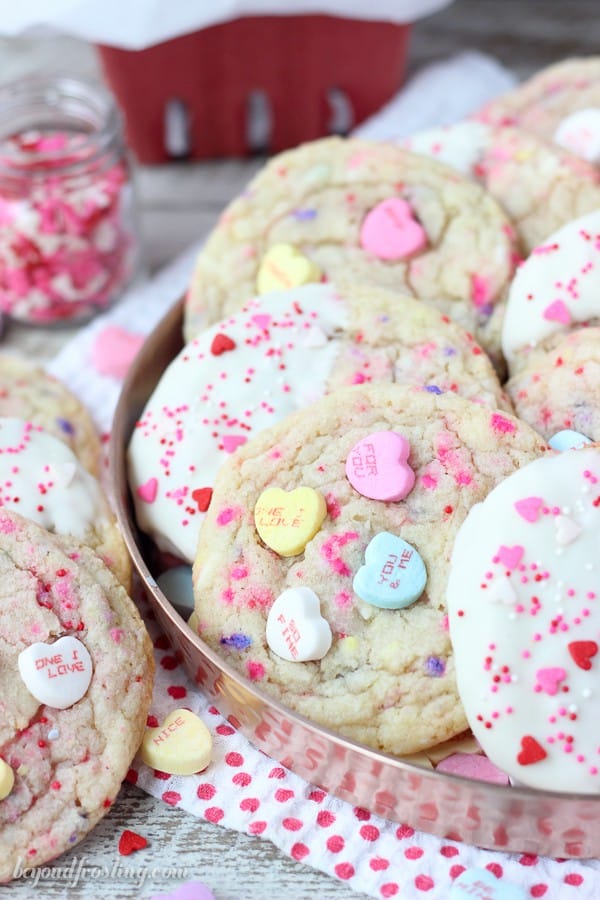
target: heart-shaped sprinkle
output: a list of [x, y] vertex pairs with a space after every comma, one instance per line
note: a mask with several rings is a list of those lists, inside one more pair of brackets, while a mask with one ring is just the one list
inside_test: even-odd
[[319, 597], [308, 587], [296, 587], [285, 590], [274, 602], [269, 612], [266, 625], [266, 640], [271, 650], [285, 660], [296, 662], [322, 659], [330, 649], [332, 641], [332, 633], [329, 624], [321, 615]]
[[233, 453], [239, 447], [243, 445], [247, 442], [247, 437], [244, 435], [225, 435], [222, 439], [223, 450], [227, 453]]
[[582, 528], [573, 520], [567, 516], [563, 515], [558, 515], [555, 519], [555, 526], [556, 530], [555, 535], [557, 543], [562, 546], [569, 545], [579, 537], [582, 532]]
[[360, 232], [360, 244], [364, 250], [382, 260], [394, 260], [406, 258], [424, 249], [428, 244], [427, 236], [423, 228], [415, 218], [410, 204], [401, 198], [395, 197], [381, 202], [371, 209], [363, 221]]
[[199, 512], [205, 512], [208, 510], [213, 494], [213, 489], [210, 487], [202, 487], [204, 488], [199, 488], [192, 491], [192, 499], [196, 502]]
[[14, 784], [14, 770], [2, 759], [0, 759], [0, 801], [6, 798], [12, 791]]
[[145, 848], [148, 844], [147, 839], [133, 831], [125, 829], [120, 837], [118, 845], [118, 852], [122, 855], [127, 856], [134, 852]]
[[448, 900], [527, 900], [527, 894], [522, 888], [512, 883], [507, 882], [504, 878], [500, 879], [487, 869], [467, 868], [452, 882], [448, 896]]
[[509, 578], [502, 574], [492, 582], [488, 587], [486, 591], [486, 596], [488, 600], [494, 603], [502, 603], [506, 605], [512, 605], [516, 603], [517, 599], [517, 595], [513, 585]]
[[497, 552], [498, 561], [504, 565], [508, 570], [514, 570], [523, 557], [525, 551], [521, 545], [515, 545], [511, 547], [501, 545]]
[[529, 497], [516, 501], [514, 504], [514, 508], [521, 517], [528, 522], [532, 523], [537, 521], [544, 503], [543, 499], [538, 497]]
[[594, 641], [576, 641], [568, 644], [568, 649], [571, 656], [577, 666], [582, 669], [588, 671], [592, 666], [591, 660], [598, 652], [598, 644]]
[[570, 449], [576, 449], [592, 443], [591, 439], [580, 433], [569, 429], [566, 429], [558, 432], [550, 438], [548, 442], [550, 447], [555, 450], [561, 452]]
[[272, 318], [270, 314], [263, 313], [259, 313], [251, 316], [251, 321], [259, 328], [264, 331], [268, 330], [272, 322]]
[[541, 761], [546, 758], [547, 754], [543, 747], [539, 743], [536, 739], [528, 735], [524, 735], [521, 740], [521, 749], [517, 757], [518, 763], [524, 766], [534, 764]]
[[58, 709], [67, 709], [80, 700], [87, 691], [91, 680], [93, 667], [90, 655], [84, 644], [68, 634], [52, 644], [36, 642], [19, 653], [18, 664], [20, 675], [29, 692], [42, 704]]
[[288, 290], [301, 285], [321, 281], [321, 271], [315, 264], [296, 248], [289, 244], [281, 243], [271, 246], [263, 257], [257, 275], [257, 292], [259, 296], [273, 291]]
[[146, 503], [153, 503], [156, 499], [158, 488], [158, 481], [156, 477], [151, 477], [143, 484], [138, 486], [136, 492], [139, 498]]
[[212, 355], [218, 356], [231, 351], [237, 346], [234, 340], [228, 336], [222, 333], [218, 333], [214, 337], [211, 344], [210, 351]]
[[212, 747], [212, 738], [209, 730], [200, 718], [187, 709], [176, 709], [170, 713], [161, 724], [154, 728], [146, 728], [139, 753], [143, 762], [150, 767], [169, 774], [178, 775], [190, 775], [205, 769], [211, 761]]
[[370, 434], [356, 443], [347, 456], [345, 470], [350, 484], [362, 495], [371, 499], [385, 501], [399, 501], [406, 497], [414, 485], [415, 473], [407, 462], [410, 451], [409, 443], [403, 436], [393, 431], [381, 431]]
[[415, 602], [423, 592], [427, 578], [425, 566], [422, 559], [416, 549], [399, 537], [388, 532], [380, 532], [370, 542], [365, 553], [365, 565], [360, 568], [353, 579], [353, 587], [356, 594], [363, 600], [378, 608], [395, 609], [404, 608]]
[[550, 667], [537, 670], [536, 675], [536, 680], [540, 690], [553, 697], [558, 691], [558, 686], [566, 677], [567, 673], [565, 669], [561, 667]]
[[549, 321], [555, 321], [567, 325], [571, 323], [572, 318], [569, 310], [565, 303], [560, 300], [556, 300], [546, 307], [543, 312], [543, 318]]
[[289, 492], [276, 488], [269, 488], [262, 492], [255, 506], [254, 513], [255, 526], [263, 542], [282, 557], [294, 556], [302, 553], [306, 545], [319, 530], [327, 513], [326, 501], [321, 494], [309, 487], [301, 487]]

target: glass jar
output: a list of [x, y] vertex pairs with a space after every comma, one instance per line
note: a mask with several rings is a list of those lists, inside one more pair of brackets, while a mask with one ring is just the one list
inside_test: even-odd
[[134, 276], [138, 260], [133, 189], [125, 147], [121, 118], [110, 93], [101, 86], [66, 76], [34, 76], [0, 87], [0, 310], [16, 321], [38, 325], [79, 324], [113, 304]]

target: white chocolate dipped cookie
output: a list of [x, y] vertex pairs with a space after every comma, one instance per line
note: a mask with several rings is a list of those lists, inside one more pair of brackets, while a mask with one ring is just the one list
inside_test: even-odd
[[151, 535], [157, 546], [191, 563], [195, 557], [198, 532], [208, 506], [217, 469], [238, 447], [265, 428], [334, 389], [355, 384], [386, 382], [406, 383], [432, 393], [457, 393], [478, 404], [510, 409], [489, 359], [469, 334], [438, 311], [410, 297], [363, 285], [312, 284], [252, 299], [246, 305], [187, 344], [162, 375], [133, 432], [128, 451], [129, 478], [139, 527]]
[[2, 647], [0, 674], [0, 767], [1, 771], [0, 828], [1, 835], [0, 882], [11, 881], [16, 872], [42, 865], [75, 846], [110, 809], [142, 738], [151, 699], [154, 668], [152, 646], [138, 611], [122, 586], [96, 554], [72, 538], [53, 535], [35, 523], [5, 509], [0, 509], [0, 632]]
[[93, 549], [115, 573], [123, 585], [128, 589], [131, 581], [131, 563], [126, 547], [107, 499], [99, 483], [83, 466], [67, 445], [40, 427], [16, 418], [0, 418], [0, 506], [12, 510], [57, 534], [71, 536]]
[[488, 352], [497, 357], [503, 300], [513, 269], [516, 248], [510, 223], [496, 201], [487, 192], [450, 168], [407, 151], [396, 145], [354, 139], [329, 138], [305, 144], [273, 157], [248, 186], [247, 190], [230, 204], [200, 252], [186, 299], [184, 328], [187, 340], [196, 336], [201, 329], [239, 308], [250, 295], [321, 280], [339, 281], [340, 277], [413, 295], [434, 306], [467, 329]]
[[550, 337], [595, 320], [600, 314], [600, 209], [570, 222], [548, 237], [545, 242], [534, 249], [530, 255], [519, 267], [510, 288], [502, 332], [502, 347], [511, 376], [527, 363], [529, 353]]
[[364, 385], [335, 392], [269, 429], [240, 448], [219, 470], [212, 501], [201, 531], [193, 575], [196, 606], [192, 622], [203, 640], [239, 672], [292, 709], [327, 727], [375, 748], [398, 755], [416, 752], [462, 733], [466, 724], [455, 690], [452, 655], [446, 627], [447, 570], [454, 537], [469, 508], [482, 499], [500, 479], [544, 452], [547, 446], [531, 428], [512, 416], [479, 406], [454, 395], [437, 395], [398, 385]]
[[514, 225], [526, 254], [566, 223], [600, 207], [600, 170], [595, 166], [523, 129], [506, 126], [496, 126], [473, 120], [466, 120], [454, 124], [425, 131], [405, 138], [401, 143], [408, 149], [449, 165], [481, 184], [502, 206]]
[[479, 118], [491, 123], [517, 125], [563, 147], [584, 159], [596, 164], [600, 163], [600, 56], [567, 59], [541, 70], [525, 82], [486, 105], [478, 114]]
[[516, 781], [539, 789], [600, 793], [600, 760], [598, 671], [600, 664], [600, 593], [598, 585], [598, 536], [600, 532], [600, 448], [594, 446], [546, 456], [525, 466], [498, 485], [483, 502], [472, 509], [458, 533], [453, 553], [447, 594], [451, 637], [455, 655], [458, 689], [473, 732], [490, 759]]

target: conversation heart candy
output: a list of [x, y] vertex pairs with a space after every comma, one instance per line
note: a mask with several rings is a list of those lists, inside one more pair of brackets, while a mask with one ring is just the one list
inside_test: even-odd
[[317, 282], [321, 279], [321, 271], [315, 264], [296, 248], [290, 244], [280, 243], [270, 247], [263, 257], [258, 271], [256, 286], [258, 295], [262, 295], [273, 291], [286, 290], [308, 283]]
[[354, 576], [353, 587], [356, 594], [363, 600], [376, 607], [388, 609], [398, 609], [407, 607], [419, 598], [425, 587], [427, 576], [424, 563], [416, 549], [399, 537], [388, 532], [380, 532], [370, 542], [365, 553], [365, 563]]
[[88, 690], [92, 675], [92, 662], [89, 652], [83, 643], [74, 637], [67, 635], [50, 644], [39, 642], [33, 644], [21, 651], [18, 658], [18, 666], [21, 677], [28, 690], [40, 703], [58, 709], [66, 709], [80, 700]]
[[435, 770], [443, 772], [492, 783], [508, 785], [510, 780], [507, 775], [490, 761], [487, 757], [479, 753], [454, 753], [438, 763]]
[[140, 757], [146, 765], [163, 772], [175, 775], [190, 775], [205, 769], [211, 761], [212, 747], [211, 733], [200, 718], [187, 709], [176, 709], [170, 713], [158, 727], [146, 729], [139, 751]]
[[425, 248], [428, 242], [425, 230], [415, 218], [414, 213], [409, 203], [401, 198], [395, 197], [381, 202], [368, 212], [362, 224], [360, 234], [360, 243], [364, 250], [383, 260], [395, 260], [405, 258]]
[[281, 556], [286, 557], [301, 554], [306, 545], [319, 530], [327, 512], [326, 502], [320, 493], [309, 487], [299, 487], [289, 493], [279, 488], [269, 488], [262, 492], [255, 506], [254, 513], [255, 526], [263, 542]]
[[518, 886], [503, 879], [499, 879], [491, 872], [486, 869], [470, 868], [464, 870], [453, 882], [448, 896], [450, 900], [478, 900], [526, 900], [526, 893]]
[[278, 596], [269, 612], [266, 625], [266, 640], [272, 651], [284, 659], [298, 662], [322, 659], [330, 649], [332, 641], [332, 633], [329, 624], [321, 615], [319, 598], [311, 589], [303, 586], [288, 589]]
[[410, 451], [408, 441], [401, 435], [392, 431], [382, 431], [369, 434], [358, 442], [351, 450], [347, 457], [345, 470], [349, 483], [362, 495], [371, 499], [385, 501], [401, 501], [411, 490], [415, 481], [415, 473], [407, 462]]
[[554, 142], [568, 150], [572, 153], [588, 161], [596, 164], [600, 163], [600, 107], [587, 107], [573, 112], [560, 122], [554, 136]]
[[13, 770], [4, 760], [0, 759], [0, 801], [6, 798], [12, 791], [14, 784], [14, 774]]
[[569, 429], [565, 429], [558, 432], [550, 438], [548, 442], [550, 447], [557, 451], [564, 451], [570, 449], [576, 449], [592, 443], [591, 439], [580, 433]]

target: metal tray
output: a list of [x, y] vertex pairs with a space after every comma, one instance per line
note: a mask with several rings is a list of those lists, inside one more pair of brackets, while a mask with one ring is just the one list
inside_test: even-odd
[[115, 491], [117, 517], [135, 567], [145, 587], [151, 607], [189, 676], [253, 745], [309, 782], [347, 801], [383, 817], [446, 838], [493, 849], [567, 858], [600, 857], [600, 797], [540, 791], [526, 788], [501, 786], [424, 769], [337, 735], [282, 706], [236, 672], [195, 634], [158, 588], [151, 567], [152, 552], [148, 541], [136, 528], [126, 474], [126, 449], [133, 427], [166, 367], [182, 347], [182, 300], [167, 313], [143, 345], [125, 381], [115, 415], [110, 448], [110, 472]]

